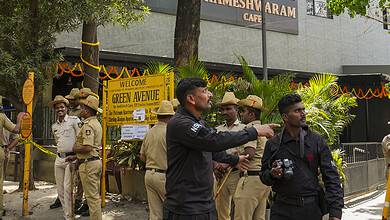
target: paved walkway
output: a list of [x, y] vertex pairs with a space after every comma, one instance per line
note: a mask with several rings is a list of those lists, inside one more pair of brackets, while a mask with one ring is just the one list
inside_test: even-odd
[[[39, 190], [29, 191], [29, 208], [32, 213], [30, 216], [23, 218], [21, 214], [22, 204], [22, 192], [17, 192], [18, 183], [5, 181], [4, 186], [4, 190], [8, 192], [4, 196], [4, 201], [5, 209], [7, 213], [5, 217], [3, 217], [4, 220], [25, 219], [50, 220], [63, 219], [63, 212], [61, 208], [50, 210], [49, 205], [55, 200], [57, 193], [54, 185], [43, 182], [36, 182], [36, 186]], [[144, 220], [148, 219], [147, 205], [143, 202], [139, 202], [129, 201], [121, 196], [113, 195], [107, 195], [107, 205], [103, 212], [103, 219], [108, 220]], [[88, 217], [75, 216], [77, 220], [88, 220]]]
[[382, 218], [382, 212], [385, 199], [385, 192], [383, 191], [378, 195], [368, 196], [367, 200], [364, 201], [352, 207], [344, 209], [343, 212], [343, 220], [381, 220]]

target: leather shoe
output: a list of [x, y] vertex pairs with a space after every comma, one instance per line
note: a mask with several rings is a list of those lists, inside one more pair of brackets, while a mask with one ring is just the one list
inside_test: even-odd
[[57, 208], [62, 207], [61, 203], [58, 197], [57, 198], [54, 203], [50, 205], [50, 209], [54, 209]]
[[76, 198], [74, 206], [74, 210], [78, 210], [82, 205], [82, 201], [81, 200], [77, 200]]
[[88, 205], [83, 203], [79, 209], [78, 208], [76, 212], [75, 210], [75, 214], [79, 215], [83, 213], [88, 210], [89, 210], [89, 209]]
[[86, 216], [90, 216], [89, 209], [85, 211], [81, 214], [81, 216], [86, 217]]

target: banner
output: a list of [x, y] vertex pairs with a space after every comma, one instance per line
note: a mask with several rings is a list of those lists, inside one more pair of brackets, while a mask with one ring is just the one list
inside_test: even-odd
[[127, 78], [116, 80], [112, 80], [108, 81], [107, 96], [107, 126], [115, 125], [148, 124], [153, 124], [157, 122], [157, 117], [150, 112], [160, 106], [162, 100], [172, 100], [174, 96], [174, 73], [166, 74], [149, 75], [140, 77]]

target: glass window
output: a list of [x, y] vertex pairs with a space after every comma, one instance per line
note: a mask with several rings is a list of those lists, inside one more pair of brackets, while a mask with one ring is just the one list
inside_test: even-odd
[[328, 18], [333, 18], [326, 6], [327, 2], [327, 0], [307, 0], [307, 15], [311, 15]]

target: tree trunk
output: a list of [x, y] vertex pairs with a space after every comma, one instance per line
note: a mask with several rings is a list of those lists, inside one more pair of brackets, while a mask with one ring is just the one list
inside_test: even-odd
[[[91, 67], [85, 63], [83, 63], [84, 71], [84, 81], [83, 86], [91, 89], [94, 93], [98, 94], [99, 83], [99, 70]], [[82, 44], [82, 56], [84, 60], [91, 64], [95, 66], [99, 66], [99, 46], [93, 46]], [[97, 24], [94, 22], [83, 22], [82, 35], [82, 41], [90, 43], [97, 43]]]
[[191, 58], [196, 59], [198, 58], [198, 44], [200, 32], [200, 18], [201, 0], [179, 0], [178, 2], [176, 20], [174, 46], [174, 64], [176, 67], [188, 64]]

